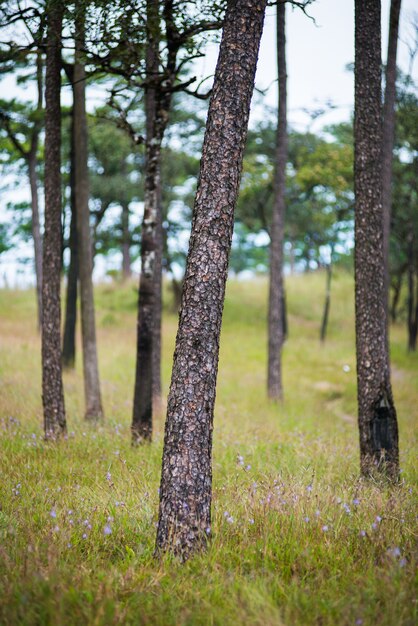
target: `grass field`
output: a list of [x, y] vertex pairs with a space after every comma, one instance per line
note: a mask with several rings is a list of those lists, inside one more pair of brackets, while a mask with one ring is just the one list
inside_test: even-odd
[[[135, 449], [130, 447], [130, 425], [135, 355], [136, 285], [101, 285], [96, 292], [100, 369], [106, 421], [97, 429], [83, 422], [83, 393], [80, 351], [75, 372], [65, 374], [68, 439], [57, 444], [43, 442], [41, 399], [40, 340], [36, 332], [35, 298], [33, 292], [0, 290], [0, 625], [110, 625], [114, 624], [310, 626], [345, 625], [414, 626], [417, 622], [417, 476], [418, 354], [407, 354], [404, 325], [392, 329], [393, 386], [400, 427], [402, 483], [395, 487], [359, 480], [352, 282], [348, 274], [337, 274], [333, 287], [329, 333], [325, 346], [318, 341], [325, 277], [320, 272], [288, 279], [289, 335], [283, 354], [285, 401], [281, 407], [266, 400], [266, 280], [229, 283], [223, 323], [214, 434], [214, 480], [212, 541], [208, 551], [183, 565], [168, 557], [161, 561], [153, 559], [164, 414], [156, 417], [154, 444]], [[164, 319], [163, 375], [165, 392], [168, 388], [177, 320], [168, 296]]]

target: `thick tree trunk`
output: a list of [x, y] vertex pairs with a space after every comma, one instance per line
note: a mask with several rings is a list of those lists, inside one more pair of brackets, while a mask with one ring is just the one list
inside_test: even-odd
[[131, 239], [130, 235], [129, 222], [129, 204], [125, 202], [122, 205], [121, 219], [122, 241], [122, 277], [124, 281], [131, 277], [131, 268], [130, 245]]
[[61, 87], [61, 34], [64, 5], [56, 0], [50, 0], [47, 5], [48, 22], [46, 64], [46, 89], [45, 98], [46, 102], [45, 123], [45, 221], [43, 255], [42, 314], [42, 392], [45, 438], [55, 438], [66, 431], [66, 423], [61, 364], [60, 327], [61, 315], [60, 290], [61, 258], [61, 178], [60, 167], [61, 121], [60, 91]]
[[31, 194], [32, 233], [34, 244], [35, 271], [36, 281], [37, 304], [38, 318], [38, 328], [41, 329], [42, 323], [42, 257], [43, 253], [42, 249], [43, 245], [40, 224], [39, 210], [38, 193], [37, 162], [37, 141], [36, 148], [29, 153], [28, 158], [29, 179]]
[[[132, 428], [132, 441], [135, 445], [145, 441], [152, 441], [153, 382], [154, 378], [153, 366], [158, 367], [154, 355], [156, 334], [158, 331], [155, 317], [158, 307], [157, 298], [161, 292], [158, 288], [161, 278], [156, 276], [161, 270], [159, 235], [159, 225], [161, 220], [159, 196], [160, 182], [161, 144], [168, 118], [169, 100], [164, 102], [157, 101], [156, 86], [150, 83], [145, 90], [146, 130], [146, 153], [144, 211], [141, 240], [141, 268], [139, 288], [137, 331], [137, 353]], [[146, 60], [146, 71], [149, 78], [158, 75], [159, 20], [157, 0], [147, 0], [147, 24], [148, 40]]]
[[270, 279], [269, 302], [268, 331], [269, 335], [268, 344], [268, 396], [274, 400], [280, 400], [283, 396], [281, 365], [281, 355], [284, 338], [284, 324], [283, 320], [284, 304], [283, 261], [286, 171], [287, 155], [287, 101], [285, 39], [285, 4], [281, 2], [277, 4], [277, 51], [279, 87], [278, 123], [277, 130], [275, 187], [270, 250]]
[[355, 152], [355, 284], [358, 417], [360, 436], [360, 458], [362, 475], [369, 475], [378, 470], [396, 479], [399, 473], [398, 427], [390, 380], [389, 358], [386, 337], [386, 314], [384, 282], [383, 235], [383, 217], [381, 191], [382, 171], [381, 159], [382, 147], [380, 23], [380, 1], [355, 0], [355, 115], [354, 130]]
[[389, 270], [389, 248], [391, 213], [393, 145], [394, 141], [395, 121], [396, 79], [396, 66], [399, 20], [401, 4], [401, 0], [391, 0], [388, 45], [388, 51], [386, 69], [386, 75], [385, 94], [383, 114], [382, 185], [382, 199], [384, 226], [383, 237], [385, 304], [387, 312], [389, 308], [389, 289], [390, 283]]
[[78, 286], [77, 216], [75, 182], [74, 116], [72, 120], [71, 139], [71, 153], [70, 158], [71, 164], [70, 177], [71, 199], [71, 218], [69, 244], [70, 254], [70, 261], [67, 278], [67, 289], [63, 344], [62, 359], [64, 367], [71, 368], [75, 367], [76, 347], [77, 296]]
[[185, 559], [194, 551], [204, 546], [211, 528], [212, 435], [221, 324], [233, 224], [234, 209], [238, 192], [251, 98], [266, 2], [265, 0], [232, 0], [228, 4], [203, 145], [199, 182], [194, 208], [191, 233], [168, 405], [164, 445], [156, 551], [171, 551]]
[[77, 219], [77, 236], [79, 263], [79, 273], [83, 363], [85, 399], [86, 406], [85, 418], [89, 420], [96, 420], [103, 417], [98, 366], [92, 272], [93, 268], [92, 255], [92, 244], [90, 226], [88, 177], [87, 161], [88, 157], [87, 132], [87, 125], [85, 103], [85, 70], [82, 55], [82, 51], [84, 47], [84, 12], [81, 2], [78, 2], [76, 16], [76, 43], [73, 90], [74, 102], [74, 139], [75, 161], [75, 184]]
[[325, 342], [328, 324], [329, 314], [331, 299], [331, 292], [332, 270], [332, 259], [326, 268], [326, 293], [320, 334], [320, 339], [323, 344]]

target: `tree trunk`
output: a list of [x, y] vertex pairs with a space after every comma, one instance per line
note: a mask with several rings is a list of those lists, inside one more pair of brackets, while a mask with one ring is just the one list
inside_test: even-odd
[[329, 315], [331, 295], [332, 268], [332, 267], [332, 258], [326, 268], [326, 294], [323, 315], [320, 334], [320, 339], [323, 344], [325, 341], [327, 330]]
[[70, 254], [70, 261], [67, 279], [67, 290], [66, 305], [62, 359], [64, 367], [71, 368], [75, 367], [76, 345], [77, 298], [78, 268], [77, 223], [76, 194], [75, 191], [75, 164], [74, 115], [72, 121], [71, 135], [70, 176], [71, 200], [71, 218], [69, 244]]
[[355, 290], [358, 415], [360, 438], [360, 458], [362, 475], [371, 475], [375, 469], [397, 480], [399, 472], [398, 427], [390, 380], [389, 358], [386, 337], [386, 313], [384, 283], [383, 233], [383, 216], [381, 190], [382, 174], [381, 156], [382, 150], [380, 7], [380, 1], [355, 0], [355, 117], [354, 126], [355, 160], [354, 166], [356, 207], [355, 212]]
[[157, 204], [158, 208], [157, 213], [156, 253], [155, 266], [155, 293], [153, 343], [152, 370], [152, 375], [153, 413], [159, 412], [161, 408], [161, 355], [162, 347], [161, 343], [162, 325], [162, 273], [163, 251], [163, 234], [162, 213], [161, 190], [161, 180], [160, 177], [158, 181], [157, 198]]
[[73, 91], [74, 103], [74, 139], [75, 161], [75, 185], [77, 220], [77, 237], [79, 261], [79, 270], [82, 338], [84, 383], [86, 409], [85, 418], [89, 420], [96, 420], [103, 417], [99, 378], [95, 322], [94, 300], [92, 274], [93, 265], [92, 258], [92, 244], [90, 226], [88, 177], [88, 165], [87, 124], [85, 104], [85, 70], [82, 55], [82, 51], [84, 47], [84, 10], [80, 1], [76, 6], [76, 42]]
[[196, 550], [203, 547], [210, 532], [211, 521], [212, 443], [213, 418], [219, 350], [219, 340], [233, 226], [234, 209], [238, 192], [250, 105], [266, 2], [265, 0], [232, 0], [228, 4], [210, 104], [203, 147], [198, 188], [195, 201], [178, 332], [177, 334], [165, 432], [156, 551], [170, 551], [185, 559]]
[[384, 101], [383, 118], [382, 183], [382, 199], [384, 224], [383, 237], [384, 269], [385, 303], [387, 312], [389, 308], [389, 289], [390, 283], [389, 270], [389, 248], [391, 213], [393, 145], [394, 141], [395, 121], [396, 79], [396, 64], [400, 10], [401, 6], [401, 0], [391, 0], [389, 27], [388, 48], [386, 71], [385, 97]]
[[393, 294], [391, 307], [390, 314], [392, 323], [396, 323], [397, 319], [397, 312], [401, 291], [403, 279], [403, 271], [401, 271], [397, 274], [393, 288]]
[[[413, 231], [411, 226], [408, 245], [408, 317], [407, 321], [408, 331], [408, 351], [415, 351], [416, 347], [418, 327], [418, 277], [415, 276], [414, 249], [414, 238]], [[415, 288], [415, 282], [416, 284], [416, 291]]]
[[[137, 353], [132, 428], [132, 443], [138, 444], [144, 441], [152, 441], [153, 367], [156, 363], [154, 352], [155, 338], [158, 331], [155, 317], [158, 306], [156, 300], [161, 291], [158, 287], [161, 277], [157, 278], [157, 273], [161, 271], [161, 261], [158, 257], [161, 248], [159, 243], [160, 205], [159, 199], [160, 179], [161, 145], [168, 117], [169, 96], [165, 96], [165, 102], [157, 102], [156, 86], [150, 83], [145, 90], [146, 131], [145, 195], [144, 200], [144, 212], [141, 239], [141, 268], [139, 290], [137, 331]], [[146, 59], [146, 70], [148, 79], [158, 75], [159, 61], [159, 17], [157, 0], [147, 0], [147, 23], [148, 41]]]
[[122, 275], [123, 281], [131, 277], [131, 268], [130, 245], [131, 240], [130, 236], [129, 223], [129, 205], [126, 201], [122, 205], [121, 221], [122, 233]]
[[296, 259], [295, 250], [295, 246], [293, 242], [290, 242], [289, 258], [290, 266], [290, 273], [292, 276], [295, 272], [295, 257]]
[[28, 154], [28, 160], [29, 178], [31, 194], [32, 233], [34, 244], [35, 269], [36, 283], [38, 322], [38, 328], [41, 329], [42, 323], [42, 253], [42, 238], [40, 224], [39, 210], [38, 193], [37, 167], [37, 147]]
[[61, 86], [61, 35], [64, 5], [60, 2], [50, 0], [47, 5], [48, 21], [46, 63], [46, 87], [45, 98], [46, 102], [45, 123], [45, 221], [43, 255], [42, 314], [42, 392], [45, 438], [55, 438], [66, 431], [66, 423], [61, 364], [60, 331], [61, 314], [60, 291], [61, 256], [61, 175], [60, 170], [61, 120], [60, 92]]
[[410, 347], [411, 351], [416, 351], [417, 342], [418, 328], [418, 276], [416, 272], [415, 277], [415, 316], [413, 326], [413, 330], [411, 334]]
[[283, 396], [281, 365], [281, 355], [284, 338], [283, 328], [284, 330], [283, 315], [284, 307], [283, 258], [286, 172], [287, 154], [287, 101], [285, 39], [285, 4], [281, 2], [277, 4], [277, 51], [279, 86], [278, 124], [277, 129], [276, 150], [275, 192], [271, 230], [269, 307], [268, 326], [269, 337], [268, 344], [268, 396], [274, 400], [280, 400]]

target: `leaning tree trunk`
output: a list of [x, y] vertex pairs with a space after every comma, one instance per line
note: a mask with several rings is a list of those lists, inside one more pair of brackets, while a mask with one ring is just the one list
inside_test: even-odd
[[67, 278], [67, 286], [66, 305], [62, 356], [63, 366], [67, 368], [71, 368], [75, 367], [76, 347], [77, 296], [78, 288], [78, 262], [77, 239], [77, 214], [76, 205], [75, 178], [74, 115], [72, 117], [71, 140], [70, 171], [71, 205], [71, 218], [69, 244], [70, 254], [70, 260]]
[[[161, 272], [161, 260], [157, 260], [160, 250], [159, 240], [160, 206], [159, 199], [161, 152], [161, 145], [168, 117], [169, 95], [164, 96], [165, 102], [157, 102], [156, 86], [151, 82], [145, 89], [146, 129], [146, 147], [144, 212], [141, 237], [141, 268], [139, 288], [137, 331], [137, 354], [132, 425], [132, 441], [134, 445], [152, 439], [153, 367], [158, 367], [155, 358], [155, 337], [157, 332], [155, 314], [158, 307], [157, 298], [159, 293], [157, 289], [160, 280], [157, 276], [158, 271]], [[159, 65], [159, 25], [158, 4], [157, 0], [147, 0], [147, 25], [148, 41], [146, 59], [146, 71], [148, 79], [157, 78]]]
[[389, 359], [386, 337], [386, 313], [384, 283], [383, 233], [383, 217], [381, 192], [382, 172], [381, 157], [382, 147], [380, 23], [380, 1], [355, 0], [355, 109], [354, 132], [355, 154], [354, 172], [355, 176], [355, 287], [358, 417], [360, 436], [360, 458], [362, 475], [371, 475], [375, 469], [396, 479], [399, 473], [398, 431], [396, 412], [391, 389]]
[[232, 0], [228, 4], [203, 145], [199, 183], [195, 201], [191, 233], [175, 352], [165, 432], [156, 551], [170, 551], [185, 559], [194, 551], [203, 547], [211, 530], [212, 434], [221, 323], [233, 226], [233, 216], [238, 192], [250, 105], [266, 2], [265, 0]]
[[45, 223], [43, 252], [42, 319], [42, 392], [45, 438], [55, 438], [66, 431], [66, 421], [62, 378], [60, 334], [61, 309], [60, 296], [61, 252], [61, 175], [60, 171], [61, 119], [60, 91], [61, 87], [61, 36], [64, 4], [55, 0], [50, 0], [47, 5], [48, 24], [46, 62], [46, 87], [45, 98], [46, 102], [45, 121]]
[[[389, 267], [389, 248], [391, 213], [393, 146], [394, 141], [395, 123], [396, 77], [396, 64], [400, 10], [401, 6], [401, 0], [391, 0], [389, 28], [388, 51], [386, 69], [386, 74], [385, 95], [383, 113], [382, 186], [382, 199], [384, 226], [383, 235], [385, 302], [387, 313], [389, 309], [389, 288], [390, 284]], [[389, 317], [387, 314], [387, 319], [389, 322]]]
[[86, 409], [85, 418], [89, 420], [96, 420], [103, 417], [98, 366], [92, 270], [93, 270], [92, 251], [92, 244], [89, 220], [90, 216], [89, 209], [87, 125], [85, 102], [85, 70], [82, 56], [84, 45], [84, 10], [80, 1], [76, 7], [76, 43], [73, 86], [75, 171], [75, 179], [77, 222], [77, 236], [79, 263], [79, 275], [83, 362], [84, 384]]
[[29, 178], [31, 194], [32, 233], [34, 244], [35, 270], [36, 282], [37, 303], [38, 317], [38, 327], [41, 328], [42, 322], [42, 261], [43, 249], [39, 212], [38, 190], [37, 167], [37, 141], [36, 146], [29, 154], [28, 159]]
[[287, 99], [285, 41], [285, 3], [280, 1], [277, 5], [277, 53], [279, 84], [278, 122], [276, 144], [276, 166], [274, 187], [275, 187], [273, 214], [271, 229], [269, 310], [268, 321], [268, 396], [274, 400], [282, 399], [283, 395], [281, 364], [281, 354], [284, 341], [284, 325], [283, 320], [284, 304], [283, 259], [286, 169], [287, 157]]

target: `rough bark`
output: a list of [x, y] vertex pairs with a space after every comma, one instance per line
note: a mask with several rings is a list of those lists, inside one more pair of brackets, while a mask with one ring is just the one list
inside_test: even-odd
[[386, 337], [386, 314], [384, 282], [383, 235], [383, 216], [381, 190], [382, 172], [381, 52], [380, 27], [380, 1], [355, 0], [355, 113], [354, 128], [355, 160], [354, 164], [356, 205], [355, 210], [355, 291], [358, 415], [361, 471], [363, 475], [371, 475], [376, 469], [396, 480], [399, 472], [398, 431], [396, 412], [391, 389], [389, 359]]
[[[161, 277], [156, 277], [161, 270], [161, 260], [157, 260], [160, 252], [159, 237], [159, 225], [161, 221], [159, 196], [160, 182], [161, 145], [168, 118], [170, 102], [170, 94], [156, 89], [154, 80], [145, 89], [146, 130], [146, 149], [144, 203], [144, 212], [141, 237], [141, 269], [139, 287], [137, 330], [137, 354], [132, 425], [132, 443], [137, 444], [152, 440], [153, 382], [153, 366], [157, 367], [155, 356], [157, 326], [155, 318], [157, 307], [157, 298], [162, 291], [157, 289]], [[158, 75], [159, 47], [159, 25], [158, 4], [157, 0], [147, 0], [147, 35], [146, 71], [148, 79]]]
[[60, 91], [61, 87], [61, 35], [64, 4], [55, 0], [50, 0], [47, 5], [48, 22], [46, 64], [46, 87], [45, 98], [46, 102], [45, 123], [45, 223], [43, 252], [42, 317], [42, 393], [45, 437], [53, 439], [66, 431], [66, 423], [61, 364], [60, 329], [61, 314], [60, 291], [61, 256], [61, 178], [60, 167], [61, 121]]
[[285, 200], [285, 181], [288, 145], [287, 134], [287, 99], [285, 41], [285, 4], [281, 2], [277, 4], [277, 49], [279, 100], [278, 109], [278, 121], [276, 141], [276, 163], [274, 187], [274, 200], [271, 230], [269, 307], [268, 322], [268, 396], [274, 400], [282, 400], [283, 394], [281, 363], [281, 354], [284, 341], [284, 324], [283, 320], [284, 304], [283, 259]]
[[238, 192], [251, 98], [266, 2], [258, 0], [232, 0], [228, 4], [204, 139], [198, 188], [195, 201], [188, 255], [169, 397], [165, 433], [156, 552], [170, 551], [185, 559], [192, 553], [205, 545], [211, 527], [212, 435], [221, 324], [229, 257], [233, 227], [233, 216]]
[[76, 5], [76, 41], [73, 90], [75, 171], [75, 185], [77, 220], [77, 233], [79, 264], [79, 276], [81, 317], [83, 365], [85, 400], [85, 418], [89, 420], [96, 420], [103, 417], [98, 366], [92, 272], [93, 268], [89, 205], [87, 127], [85, 100], [85, 70], [83, 61], [84, 35], [84, 11], [81, 1]]
[[393, 145], [394, 141], [395, 125], [396, 76], [396, 66], [399, 20], [401, 4], [401, 0], [391, 0], [389, 26], [388, 49], [386, 68], [385, 93], [383, 113], [383, 137], [382, 160], [383, 165], [382, 172], [382, 199], [384, 224], [383, 239], [385, 294], [385, 305], [388, 312], [390, 278], [389, 275], [389, 248], [391, 213]]
[[78, 262], [77, 239], [77, 215], [75, 186], [74, 121], [73, 117], [71, 132], [70, 177], [71, 199], [71, 218], [69, 244], [70, 256], [70, 260], [67, 278], [66, 306], [65, 315], [62, 359], [64, 368], [71, 368], [75, 367], [76, 347], [77, 298], [78, 286]]
[[129, 226], [129, 206], [127, 202], [122, 203], [121, 221], [122, 239], [122, 275], [123, 281], [131, 277], [131, 267], [130, 246], [131, 240]]

